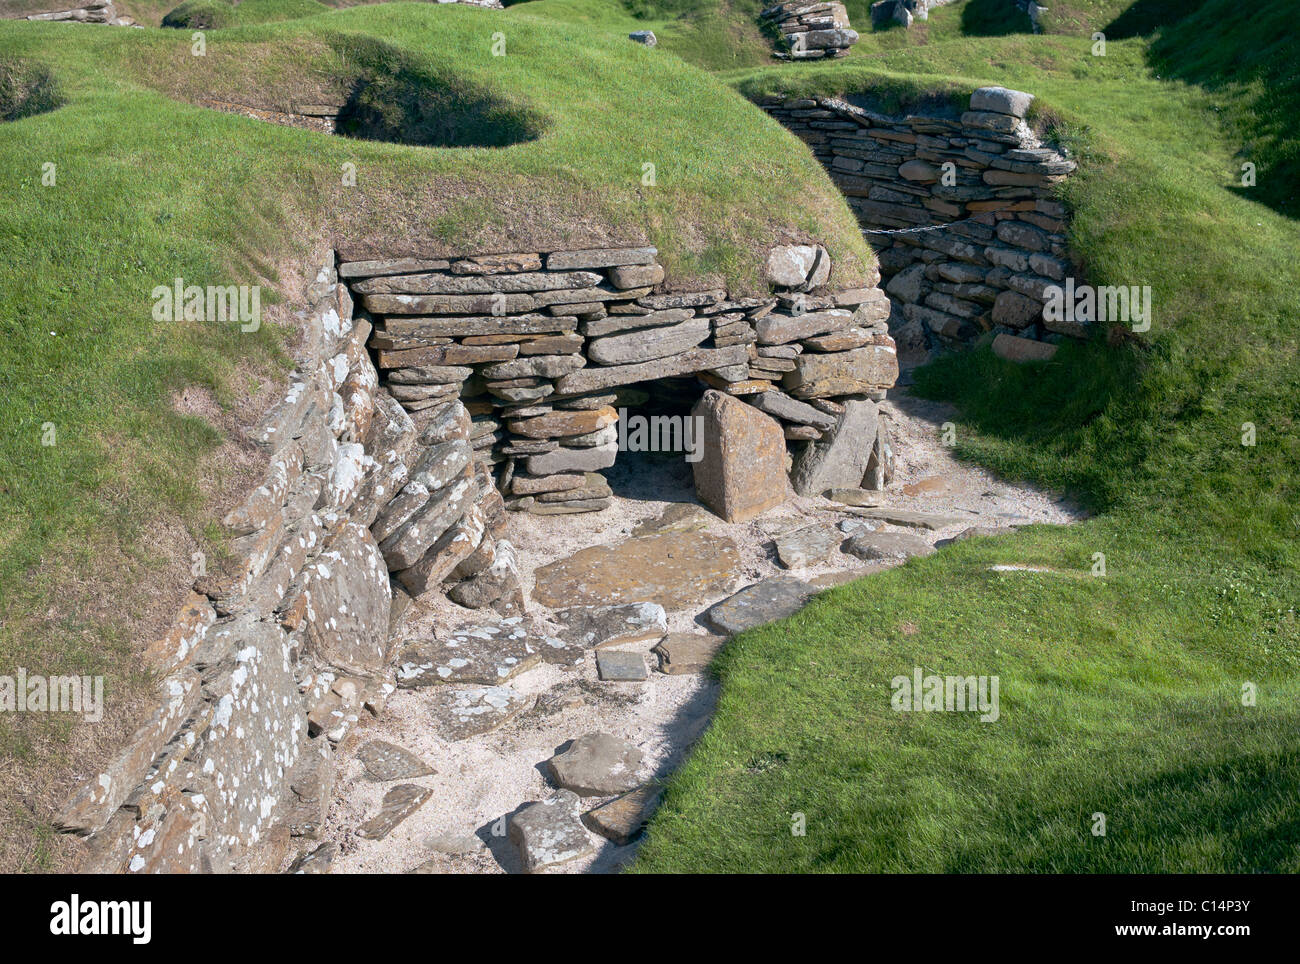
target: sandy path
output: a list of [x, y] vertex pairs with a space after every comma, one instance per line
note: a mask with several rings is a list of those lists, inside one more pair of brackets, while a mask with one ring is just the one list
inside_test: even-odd
[[[598, 729], [637, 745], [645, 755], [644, 778], [664, 776], [677, 766], [706, 725], [716, 700], [716, 685], [699, 675], [669, 676], [654, 671], [644, 683], [608, 683], [597, 680], [594, 658], [570, 669], [544, 665], [515, 677], [508, 685], [538, 698], [533, 708], [493, 732], [450, 744], [434, 735], [422, 690], [398, 691], [379, 720], [366, 717], [336, 753], [339, 771], [325, 835], [340, 845], [334, 872], [405, 872], [420, 866], [443, 872], [518, 872], [522, 867], [515, 847], [501, 831], [512, 812], [553, 792], [540, 766], [569, 740]], [[941, 425], [955, 416], [951, 407], [912, 398], [902, 389], [880, 407], [893, 432], [898, 459], [895, 478], [881, 501], [890, 507], [970, 517], [969, 525], [1067, 523], [1081, 517], [1076, 508], [1048, 493], [1004, 483], [978, 467], [956, 462], [942, 442]], [[615, 497], [610, 508], [601, 513], [543, 517], [517, 513], [510, 518], [510, 537], [518, 549], [525, 590], [532, 592], [534, 569], [592, 545], [618, 543], [639, 523], [657, 517], [670, 502], [694, 502], [690, 466], [675, 457], [621, 453], [618, 465], [608, 473]], [[410, 749], [438, 771], [415, 781], [435, 790], [430, 800], [382, 841], [361, 840], [354, 829], [377, 810], [387, 785], [368, 781], [354, 757], [357, 747], [379, 738]], [[776, 560], [771, 536], [809, 522], [854, 518], [851, 511], [822, 499], [797, 498], [749, 523], [733, 525], [714, 518], [707, 530], [736, 540], [741, 558], [735, 589], [784, 571]], [[408, 616], [405, 636], [443, 636], [460, 624], [483, 621], [484, 616], [443, 601]], [[595, 834], [596, 854], [554, 869], [550, 872], [605, 872], [616, 870], [634, 856], [635, 845], [618, 847]], [[805, 579], [839, 571], [866, 574], [877, 568], [844, 553], [834, 563], [791, 573]], [[709, 599], [695, 609], [668, 614], [670, 631], [701, 630], [695, 619], [717, 599]], [[447, 854], [437, 837], [475, 838], [473, 853]], [[907, 530], [933, 541], [956, 534], [964, 525], [941, 531]], [[529, 617], [545, 622], [550, 611], [533, 603]], [[906, 495], [903, 487], [924, 481], [921, 492]], [[650, 650], [652, 642], [622, 648]], [[603, 801], [586, 797], [586, 809]]]

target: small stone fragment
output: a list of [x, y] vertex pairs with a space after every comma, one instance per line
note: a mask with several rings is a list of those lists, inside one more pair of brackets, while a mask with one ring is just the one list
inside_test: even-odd
[[642, 681], [648, 677], [644, 659], [641, 654], [616, 650], [605, 650], [597, 652], [597, 667], [600, 678], [605, 681], [623, 682], [628, 681]]
[[386, 792], [379, 812], [357, 830], [357, 835], [365, 839], [378, 840], [385, 838], [392, 830], [428, 800], [432, 793], [431, 789], [414, 784], [399, 784]]

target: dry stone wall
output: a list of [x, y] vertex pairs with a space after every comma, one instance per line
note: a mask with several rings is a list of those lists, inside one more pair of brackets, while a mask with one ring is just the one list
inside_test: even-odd
[[332, 258], [309, 289], [310, 309], [304, 312], [305, 345], [285, 395], [249, 434], [270, 455], [264, 479], [222, 521], [229, 540], [221, 557], [207, 560], [169, 634], [151, 644], [145, 658], [161, 680], [156, 710], [114, 761], [73, 794], [56, 818], [59, 828], [88, 838], [84, 871], [106, 873], [276, 871], [295, 843], [313, 839], [322, 829], [332, 774], [330, 752], [366, 708], [376, 711], [393, 687], [385, 679], [392, 619], [401, 609], [371, 525], [408, 473], [418, 439], [403, 406], [381, 391], [366, 346], [371, 326], [353, 315], [346, 289], [337, 284]]
[[703, 499], [729, 518], [746, 518], [786, 498], [788, 470], [800, 492], [883, 482], [891, 451], [874, 412], [898, 373], [885, 296], [875, 285], [835, 290], [828, 253], [817, 244], [774, 247], [765, 267], [774, 290], [766, 297], [730, 298], [723, 289], [668, 293], [654, 247], [492, 254], [443, 259], [330, 260], [309, 288], [300, 361], [283, 396], [248, 436], [269, 454], [264, 478], [222, 521], [228, 539], [220, 558], [207, 560], [171, 630], [148, 648], [147, 661], [161, 680], [155, 710], [112, 762], [73, 793], [56, 818], [60, 829], [87, 838], [84, 871], [107, 873], [273, 871], [317, 846], [333, 784], [333, 751], [365, 713], [379, 714], [394, 687], [392, 642], [409, 599], [434, 591], [465, 607], [518, 616], [527, 606], [507, 531], [508, 510], [547, 514], [598, 510], [609, 504], [611, 492], [601, 473], [617, 458], [619, 407], [644, 401], [646, 384], [663, 383], [708, 424], [697, 479]]
[[1072, 274], [1067, 245], [1067, 212], [1054, 190], [1077, 166], [1064, 152], [1041, 142], [1024, 120], [1033, 95], [992, 86], [972, 93], [969, 110], [956, 117], [913, 115], [898, 117], [873, 113], [836, 98], [765, 99], [761, 106], [809, 145], [845, 195], [877, 250], [887, 293], [900, 305], [906, 324], [894, 326], [901, 344], [964, 345], [990, 331], [1017, 337], [1052, 341], [1064, 336], [1087, 337], [1087, 323], [1043, 320], [1044, 291]]
[[759, 17], [780, 33], [783, 48], [775, 55], [781, 59], [808, 60], [840, 57], [847, 53], [849, 48], [858, 41], [859, 36], [851, 27], [845, 6], [836, 0], [829, 2], [802, 2], [798, 0], [790, 0], [764, 9]]
[[[343, 261], [338, 270], [375, 327], [370, 343], [385, 385], [415, 418], [468, 418], [471, 451], [494, 472], [508, 509], [543, 514], [596, 511], [608, 506], [611, 492], [599, 472], [613, 466], [619, 449], [618, 410], [645, 402], [644, 385], [690, 376], [695, 400], [706, 387], [742, 399], [775, 420], [783, 437], [793, 443], [830, 443], [851, 399], [878, 402], [897, 377], [897, 357], [887, 326], [889, 300], [876, 285], [835, 290], [828, 253], [818, 245], [790, 245], [773, 248], [764, 267], [773, 292], [765, 297], [732, 297], [723, 289], [663, 292], [665, 274], [653, 247], [494, 254], [450, 259]], [[412, 543], [395, 504], [382, 546], [400, 580], [425, 585], [426, 557], [414, 561], [429, 532]], [[857, 442], [866, 451], [888, 446], [874, 434]], [[796, 471], [808, 445], [797, 445], [793, 458]], [[845, 484], [860, 485], [863, 472]]]

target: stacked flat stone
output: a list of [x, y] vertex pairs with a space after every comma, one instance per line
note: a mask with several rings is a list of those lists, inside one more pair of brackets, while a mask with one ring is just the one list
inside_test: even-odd
[[[469, 456], [493, 468], [508, 509], [544, 515], [602, 510], [613, 495], [601, 472], [613, 466], [618, 452], [618, 410], [644, 402], [645, 393], [630, 386], [690, 375], [726, 394], [745, 398], [777, 419], [791, 442], [818, 440], [835, 426], [841, 396], [881, 398], [897, 376], [896, 352], [887, 331], [888, 299], [876, 285], [829, 291], [830, 259], [819, 245], [774, 247], [764, 269], [774, 292], [768, 297], [730, 297], [724, 289], [660, 293], [666, 275], [652, 247], [491, 254], [453, 258], [344, 261], [338, 271], [375, 324], [370, 344], [387, 388], [416, 419], [441, 418], [457, 404], [466, 412]], [[394, 570], [413, 564], [408, 553], [389, 559]], [[420, 592], [428, 581], [417, 579], [407, 587]]]
[[805, 60], [840, 57], [859, 39], [857, 32], [851, 29], [846, 8], [841, 2], [801, 2], [797, 0], [790, 0], [763, 10], [760, 16], [779, 31], [785, 48], [775, 55], [783, 59]]
[[1045, 290], [1072, 274], [1067, 249], [1067, 213], [1054, 191], [1077, 166], [1066, 154], [1043, 144], [1023, 120], [1032, 94], [991, 86], [972, 93], [969, 110], [956, 117], [913, 115], [894, 117], [863, 110], [837, 99], [765, 99], [761, 106], [811, 146], [868, 230], [944, 225], [940, 230], [873, 236], [888, 294], [901, 304], [907, 325], [895, 333], [905, 345], [915, 341], [960, 346], [990, 331], [1028, 338], [1056, 340], [1058, 336], [1087, 337], [1087, 323], [1042, 319]]

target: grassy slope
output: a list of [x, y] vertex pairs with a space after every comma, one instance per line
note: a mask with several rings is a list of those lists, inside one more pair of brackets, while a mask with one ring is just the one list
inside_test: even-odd
[[[1284, 27], [1286, 3], [1265, 4], [1236, 40], [1261, 48], [1254, 59], [1223, 50], [1211, 84], [1161, 80], [1172, 51], [1196, 50], [1206, 25], [1230, 20], [1223, 2], [1212, 0], [1199, 15], [1155, 40], [1112, 41], [1106, 58], [1090, 57], [1086, 38], [1012, 37], [919, 47], [866, 63], [737, 77], [741, 89], [803, 91], [918, 90], [998, 82], [1033, 91], [1075, 126], [1089, 162], [1071, 182], [1067, 198], [1076, 209], [1072, 245], [1094, 283], [1152, 284], [1155, 321], [1145, 348], [1087, 345], [1062, 351], [1049, 366], [1014, 367], [981, 350], [920, 372], [920, 390], [961, 404], [960, 451], [1006, 474], [1071, 489], [1102, 514], [1086, 524], [969, 543], [826, 594], [803, 614], [737, 638], [719, 662], [724, 694], [713, 726], [671, 788], [636, 868], [640, 870], [1077, 871], [1300, 871], [1297, 623], [1297, 439], [1300, 234], [1270, 193], [1236, 187], [1240, 134], [1258, 122], [1261, 95], [1283, 108], [1248, 66], [1262, 61], [1284, 70], [1299, 53]], [[915, 667], [942, 674], [997, 674], [1001, 679], [1002, 721], [985, 725], [963, 714], [900, 714], [889, 710], [890, 679]], [[996, 563], [1038, 563], [1074, 571], [1081, 577], [988, 573]], [[1292, 143], [1275, 143], [1260, 184], [1284, 167]], [[1244, 707], [1239, 694], [1247, 681], [1259, 687], [1258, 706]], [[1095, 552], [1106, 555], [1106, 577], [1087, 576]], [[795, 812], [807, 815], [807, 837], [790, 833]], [[1108, 816], [1104, 839], [1089, 832], [1096, 812]], [[1258, 427], [1255, 447], [1240, 444], [1245, 421]]]
[[[191, 58], [188, 32], [0, 22], [0, 57], [48, 66], [66, 103], [60, 109], [0, 125], [0, 176], [8, 198], [0, 213], [0, 370], [6, 372], [0, 458], [0, 666], [108, 675], [109, 718], [139, 689], [137, 620], [150, 599], [128, 591], [156, 580], [164, 560], [151, 548], [164, 520], [205, 538], [205, 485], [220, 490], [221, 480], [194, 479], [189, 470], [223, 440], [205, 419], [178, 415], [166, 401], [182, 385], [206, 386], [227, 406], [252, 393], [253, 408], [270, 402], [263, 382], [282, 360], [281, 335], [269, 325], [253, 336], [211, 325], [159, 324], [150, 319], [150, 291], [180, 275], [189, 283], [291, 284], [278, 270], [322, 249], [331, 234], [423, 239], [446, 248], [512, 250], [605, 240], [658, 243], [675, 282], [721, 276], [739, 285], [754, 284], [759, 251], [784, 234], [822, 237], [849, 283], [872, 259], [846, 206], [806, 150], [708, 75], [617, 38], [515, 12], [419, 4], [361, 7], [285, 24], [207, 33], [207, 57]], [[346, 81], [366, 58], [400, 59], [414, 75], [455, 90], [488, 94], [541, 125], [542, 137], [501, 149], [432, 149], [343, 139], [264, 123], [183, 103], [166, 95], [223, 97], [273, 107]], [[33, 838], [58, 777], [89, 742], [57, 718], [3, 715], [0, 722], [0, 867], [48, 867], [49, 851]], [[340, 169], [349, 160], [357, 165], [358, 187], [341, 187]], [[492, 33], [507, 33], [508, 56], [491, 57]], [[641, 186], [644, 162], [656, 163], [658, 187]], [[57, 164], [56, 185], [41, 186], [42, 163]], [[46, 422], [56, 425], [57, 446], [39, 444]]]
[[[760, 25], [759, 13], [769, 5], [768, 0], [531, 0], [517, 7], [532, 7], [547, 17], [598, 26], [615, 34], [641, 29], [654, 30], [660, 47], [709, 70], [724, 71], [774, 64], [775, 31]], [[996, 36], [1029, 30], [1029, 19], [1006, 0], [973, 0], [932, 11], [927, 21], [917, 21], [909, 30], [893, 25], [878, 30], [872, 29], [869, 10], [873, 0], [844, 0], [850, 22], [861, 38], [835, 66], [887, 52], [940, 43], [968, 36]], [[1086, 34], [1111, 22], [1132, 0], [1075, 0], [1055, 5], [1042, 24], [1046, 33]], [[1136, 19], [1141, 27], [1163, 15], [1159, 9]], [[1155, 0], [1156, 5], [1178, 3], [1184, 0]]]

